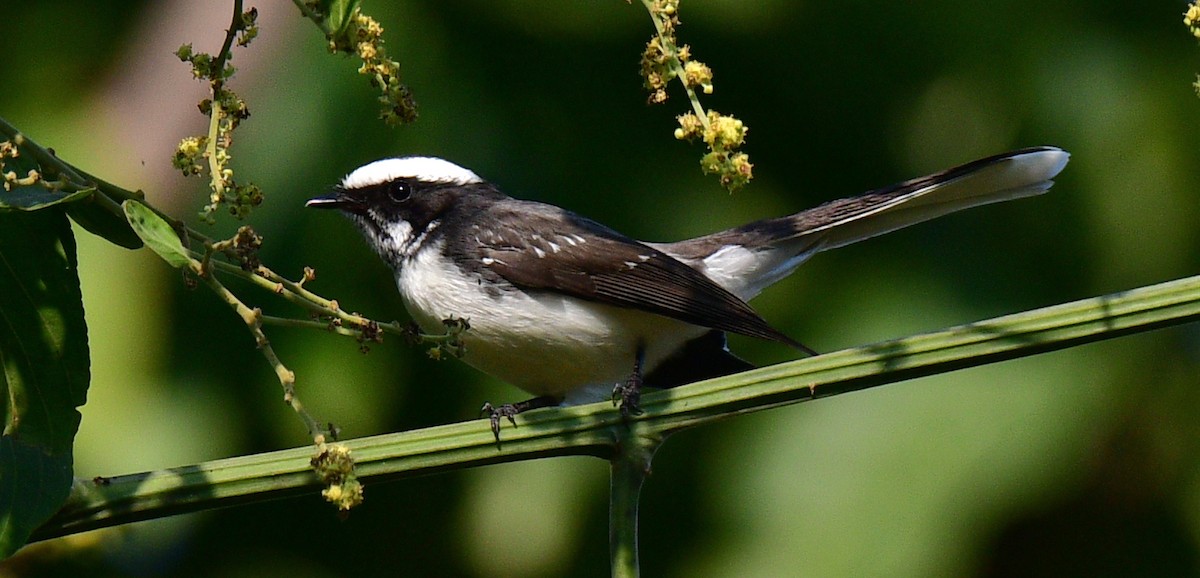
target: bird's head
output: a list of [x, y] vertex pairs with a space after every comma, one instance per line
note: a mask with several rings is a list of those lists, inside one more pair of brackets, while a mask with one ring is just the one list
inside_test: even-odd
[[389, 263], [397, 265], [400, 258], [412, 255], [432, 230], [438, 227], [442, 215], [466, 194], [485, 191], [494, 195], [494, 189], [474, 172], [440, 158], [415, 156], [378, 160], [350, 172], [329, 194], [308, 200], [306, 207], [338, 209], [355, 221], [373, 248]]

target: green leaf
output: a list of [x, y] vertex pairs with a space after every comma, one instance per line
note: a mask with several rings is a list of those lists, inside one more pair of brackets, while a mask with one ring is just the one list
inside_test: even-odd
[[74, 221], [86, 230], [119, 246], [130, 249], [140, 249], [143, 245], [141, 238], [136, 234], [124, 216], [116, 210], [118, 204], [105, 200], [102, 204], [97, 197], [91, 200], [65, 205], [66, 212]]
[[137, 201], [127, 200], [122, 205], [126, 218], [134, 231], [145, 243], [150, 248], [168, 263], [174, 267], [179, 268], [187, 267], [191, 261], [190, 257], [172, 226], [145, 205]]
[[0, 213], [0, 405], [4, 428], [0, 437], [0, 558], [7, 557], [23, 545], [32, 531], [57, 511], [68, 497], [72, 481], [72, 446], [81, 418], [77, 408], [85, 402], [90, 373], [87, 333], [79, 284], [74, 240], [65, 213], [59, 209], [33, 212]]
[[[16, 186], [10, 191], [0, 190], [0, 212], [7, 210], [34, 211], [60, 205], [66, 208], [67, 214], [83, 228], [120, 246], [131, 249], [140, 249], [143, 244], [117, 209], [116, 203], [95, 188], [91, 187], [68, 193], [49, 190], [40, 185]], [[42, 169], [25, 155], [4, 160], [4, 170], [23, 175], [32, 169]]]
[[344, 35], [345, 32], [360, 4], [360, 0], [322, 0], [320, 4], [321, 11], [325, 14], [333, 37], [338, 38]]
[[[15, 186], [12, 190], [0, 190], [0, 210], [14, 210], [33, 211], [64, 203], [69, 203], [89, 197], [95, 192], [96, 188], [88, 188], [72, 192], [66, 192], [48, 189], [40, 184]], [[37, 170], [41, 168], [24, 156], [4, 160], [4, 170], [16, 173], [18, 177], [23, 177], [31, 170]]]
[[9, 209], [27, 211], [33, 211], [64, 203], [69, 203], [83, 199], [95, 193], [95, 188], [84, 189], [68, 194], [58, 191], [53, 191], [39, 185], [29, 185], [16, 187], [0, 195], [0, 209]]

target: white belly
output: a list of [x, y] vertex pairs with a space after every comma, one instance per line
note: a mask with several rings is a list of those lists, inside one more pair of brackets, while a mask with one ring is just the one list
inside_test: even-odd
[[439, 333], [443, 330], [442, 320], [452, 317], [468, 319], [471, 328], [463, 335], [467, 351], [462, 361], [535, 395], [551, 395], [576, 404], [606, 399], [614, 386], [632, 374], [639, 345], [646, 345], [643, 372], [649, 372], [684, 343], [703, 334], [707, 329], [661, 316], [628, 310], [551, 293], [508, 290], [490, 296], [453, 264], [442, 265], [430, 257], [437, 251], [423, 251], [397, 274], [397, 284], [411, 316], [426, 332]]

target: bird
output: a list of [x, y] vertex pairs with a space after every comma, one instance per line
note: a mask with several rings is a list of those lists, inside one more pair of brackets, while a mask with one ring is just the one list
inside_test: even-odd
[[667, 388], [751, 369], [755, 366], [730, 352], [725, 334], [734, 333], [781, 343], [811, 356], [816, 352], [773, 327], [746, 303], [818, 252], [841, 247], [964, 209], [1036, 195], [1047, 191], [1070, 158], [1060, 147], [1040, 146], [1003, 153], [788, 215], [762, 220], [678, 242], [642, 242], [556, 205], [510, 197], [471, 170], [435, 156], [409, 156], [377, 160], [350, 172], [326, 194], [306, 201], [308, 207], [339, 210], [353, 221], [373, 250], [391, 267], [400, 296], [412, 320], [425, 332], [439, 332], [445, 320], [463, 319], [469, 327], [462, 335], [463, 362], [536, 396], [524, 401], [496, 406], [486, 402], [482, 411], [499, 443], [500, 421], [535, 408], [613, 400], [624, 415], [637, 415], [642, 386]]

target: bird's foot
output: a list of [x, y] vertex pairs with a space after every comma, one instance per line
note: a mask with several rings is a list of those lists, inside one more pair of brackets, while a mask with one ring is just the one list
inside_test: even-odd
[[640, 415], [644, 412], [640, 409], [641, 385], [641, 376], [640, 372], [635, 372], [625, 381], [617, 384], [614, 388], [612, 394], [612, 399], [614, 406], [618, 406], [623, 418]]
[[530, 410], [557, 405], [561, 400], [550, 396], [541, 396], [520, 402], [495, 406], [488, 402], [483, 405], [480, 411], [480, 417], [488, 417], [490, 424], [490, 428], [499, 446], [500, 440], [500, 425], [502, 419], [507, 419], [514, 427], [518, 426], [513, 416]]
[[507, 418], [515, 428], [516, 424], [514, 416], [521, 412], [514, 404], [504, 404], [498, 407], [494, 406], [489, 402], [485, 402], [480, 411], [480, 417], [488, 417], [490, 422], [490, 428], [493, 433], [497, 443], [499, 444], [500, 419]]
[[615, 385], [612, 394], [612, 401], [615, 406], [619, 406], [620, 412], [623, 418], [640, 415], [644, 412], [640, 408], [641, 389], [643, 381], [643, 370], [645, 350], [643, 346], [639, 346], [636, 353], [633, 371], [625, 381]]

